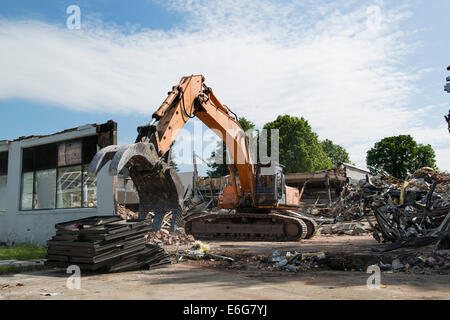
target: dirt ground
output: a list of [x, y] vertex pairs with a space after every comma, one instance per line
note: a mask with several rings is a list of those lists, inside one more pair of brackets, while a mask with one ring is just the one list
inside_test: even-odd
[[[299, 242], [208, 242], [213, 253], [233, 257], [236, 261], [232, 263], [221, 261], [200, 261], [184, 260], [161, 269], [137, 271], [113, 274], [82, 273], [81, 289], [67, 289], [66, 282], [69, 276], [63, 269], [56, 269], [0, 276], [0, 287], [10, 285], [0, 290], [0, 299], [170, 299], [315, 299], [450, 299], [450, 277], [449, 273], [425, 272], [423, 274], [382, 272], [381, 277], [382, 288], [378, 289], [369, 289], [366, 284], [369, 274], [365, 273], [368, 266], [381, 260], [385, 263], [389, 263], [399, 254], [416, 250], [426, 253], [430, 248], [412, 249], [403, 249], [381, 254], [372, 252], [371, 248], [381, 246], [370, 236], [335, 236], [331, 237], [317, 236], [312, 239]], [[293, 250], [301, 252], [310, 252], [325, 251], [332, 263], [329, 269], [319, 268], [300, 272], [274, 271], [258, 268], [254, 262], [255, 257], [269, 257], [275, 249], [283, 252]], [[168, 252], [174, 252], [174, 247], [167, 247]]]

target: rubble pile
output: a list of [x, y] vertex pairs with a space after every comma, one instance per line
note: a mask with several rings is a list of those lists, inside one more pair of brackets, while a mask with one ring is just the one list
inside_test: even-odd
[[357, 186], [350, 184], [346, 184], [343, 188], [339, 197], [332, 205], [330, 209], [327, 214], [328, 217], [332, 218], [336, 221], [346, 221], [359, 220], [363, 218], [365, 214], [364, 205], [364, 199], [367, 194], [372, 192], [369, 188], [369, 190], [363, 186]]
[[195, 242], [194, 236], [185, 234], [185, 229], [179, 228], [174, 232], [171, 233], [166, 229], [163, 228], [157, 231], [153, 231], [149, 232], [146, 236], [147, 240], [147, 243], [161, 245], [188, 245]]
[[178, 254], [177, 261], [178, 262], [182, 261], [185, 258], [192, 260], [208, 259], [213, 261], [218, 260], [224, 260], [230, 263], [235, 261], [233, 258], [224, 256], [210, 253], [210, 246], [199, 241], [195, 241], [191, 248], [187, 250], [183, 253], [179, 255]]
[[83, 270], [98, 270], [110, 272], [114, 272], [134, 270], [145, 266], [153, 268], [165, 265], [170, 263], [169, 257], [165, 251], [157, 245], [146, 244], [145, 236], [152, 228], [148, 220], [123, 220], [117, 216], [98, 216], [56, 224], [57, 231], [55, 236], [47, 242], [48, 248], [46, 266], [66, 268], [75, 264]]
[[268, 262], [272, 264], [270, 269], [274, 270], [284, 270], [296, 272], [297, 271], [305, 271], [314, 268], [319, 268], [320, 262], [326, 259], [326, 255], [324, 252], [300, 253], [296, 251], [292, 252], [288, 252], [284, 255], [280, 254], [279, 250], [275, 250], [272, 255]]
[[[322, 234], [353, 235], [359, 235], [370, 231], [378, 242], [391, 242], [395, 244], [385, 250], [406, 246], [421, 246], [436, 243], [442, 248], [448, 248], [449, 243], [450, 207], [450, 176], [426, 167], [416, 171], [405, 180], [401, 180], [384, 173], [362, 181], [357, 185], [345, 184], [339, 197], [328, 210], [316, 210], [309, 208], [309, 214], [314, 215], [317, 223], [321, 226], [320, 230]], [[363, 218], [367, 220], [367, 224], [360, 224]]]
[[450, 269], [450, 250], [439, 250], [433, 252], [429, 254], [423, 254], [412, 252], [407, 253], [397, 257], [389, 264], [388, 263], [384, 264], [381, 260], [379, 264], [380, 270], [384, 271], [401, 272], [405, 272], [419, 274], [423, 274], [431, 272], [436, 272], [441, 273], [445, 272]]
[[344, 222], [338, 222], [334, 224], [326, 224], [319, 228], [319, 232], [324, 235], [363, 235], [368, 234], [372, 231], [372, 227], [368, 223], [358, 222], [342, 223]]
[[[450, 202], [449, 189], [450, 176], [429, 168], [422, 168], [410, 176], [404, 181], [385, 174], [378, 175], [364, 181], [357, 186], [346, 185], [337, 201], [332, 206], [330, 214], [335, 221], [358, 220], [365, 217], [370, 225], [375, 239], [379, 242], [390, 242], [395, 243], [387, 250], [405, 246], [420, 246], [437, 243], [444, 247], [448, 246], [450, 215]], [[328, 233], [346, 234], [346, 228], [339, 224], [325, 228]]]
[[229, 268], [234, 269], [252, 271], [286, 271], [290, 272], [307, 271], [314, 269], [323, 267], [326, 263], [327, 259], [327, 254], [324, 252], [312, 252], [300, 253], [296, 251], [289, 251], [282, 254], [279, 250], [275, 250], [269, 258], [265, 255], [256, 255], [245, 259], [241, 259], [235, 263], [229, 266]]
[[450, 176], [442, 174], [430, 168], [422, 168], [404, 181], [399, 180], [389, 176], [379, 176], [375, 178], [372, 184], [378, 191], [374, 194], [365, 197], [366, 206], [373, 212], [376, 219], [376, 223], [373, 228], [373, 237], [380, 242], [391, 242], [395, 244], [390, 249], [406, 246], [421, 246], [435, 243], [444, 247], [448, 245], [450, 221], [450, 203], [449, 188]]
[[119, 204], [119, 205], [116, 206], [116, 214], [120, 216], [123, 220], [134, 220], [138, 219], [138, 213], [135, 212]]

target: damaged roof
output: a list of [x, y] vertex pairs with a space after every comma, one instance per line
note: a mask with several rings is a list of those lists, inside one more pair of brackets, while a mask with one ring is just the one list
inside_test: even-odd
[[[100, 124], [95, 123], [91, 124], [88, 124], [80, 126], [73, 128], [66, 129], [55, 133], [44, 135], [38, 135], [22, 136], [16, 139], [12, 140], [13, 141], [21, 141], [31, 139], [39, 139], [43, 138], [62, 134], [75, 131], [81, 131], [91, 127], [96, 128], [98, 132], [102, 127], [114, 124], [116, 123], [112, 120], [108, 120], [106, 123]], [[4, 141], [6, 145], [7, 144], [12, 141], [6, 140], [0, 140], [1, 145]]]

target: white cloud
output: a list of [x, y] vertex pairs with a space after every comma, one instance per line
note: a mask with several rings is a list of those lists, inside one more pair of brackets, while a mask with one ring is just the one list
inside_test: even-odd
[[[366, 148], [384, 136], [415, 130], [422, 143], [427, 141], [430, 131], [407, 106], [416, 90], [415, 82], [420, 71], [406, 68], [400, 63], [415, 47], [399, 27], [399, 23], [410, 16], [409, 11], [401, 6], [391, 9], [381, 6], [380, 27], [374, 28], [367, 11], [368, 3], [364, 5], [338, 1], [331, 4], [322, 1], [292, 2], [280, 5], [273, 1], [230, 1], [218, 3], [209, 1], [176, 1], [169, 1], [170, 8], [182, 11], [186, 18], [183, 25], [174, 30], [167, 31], [143, 30], [131, 33], [116, 26], [105, 25], [98, 21], [83, 21], [82, 30], [69, 30], [42, 22], [0, 19], [0, 99], [17, 97], [47, 102], [60, 107], [89, 112], [107, 110], [112, 113], [137, 113], [150, 114], [160, 105], [168, 90], [184, 75], [204, 73], [208, 85], [213, 88], [220, 99], [237, 113], [261, 125], [281, 114], [304, 116], [323, 139], [327, 137], [349, 149], [353, 161], [363, 166]], [[432, 143], [442, 145], [447, 136], [439, 139], [437, 131]]]

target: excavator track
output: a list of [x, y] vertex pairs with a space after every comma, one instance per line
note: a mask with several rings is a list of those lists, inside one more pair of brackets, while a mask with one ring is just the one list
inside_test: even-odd
[[303, 239], [312, 237], [317, 230], [317, 226], [313, 220], [293, 215], [287, 215], [278, 211], [268, 213], [246, 213], [224, 214], [211, 213], [191, 218], [186, 221], [185, 228], [186, 233], [193, 235], [195, 239], [210, 240], [228, 240], [251, 241], [298, 241]]

